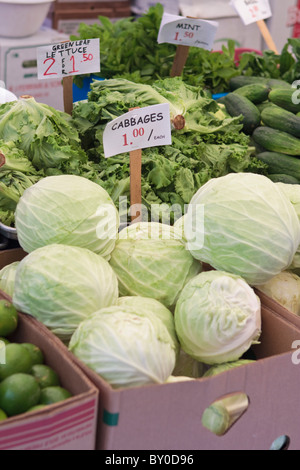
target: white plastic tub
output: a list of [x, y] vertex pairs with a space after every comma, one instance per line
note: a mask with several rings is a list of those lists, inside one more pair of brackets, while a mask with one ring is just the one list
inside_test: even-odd
[[34, 35], [40, 28], [44, 21], [48, 13], [51, 3], [55, 0], [0, 0], [0, 37], [19, 38]]

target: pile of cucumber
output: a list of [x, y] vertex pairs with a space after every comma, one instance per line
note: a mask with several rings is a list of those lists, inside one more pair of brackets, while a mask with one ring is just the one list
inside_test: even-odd
[[256, 157], [268, 166], [268, 177], [274, 181], [300, 185], [300, 92], [290, 84], [281, 80], [253, 77], [240, 76], [230, 79], [230, 93], [221, 99], [231, 117], [243, 115], [243, 132], [251, 137], [251, 141], [256, 149]]

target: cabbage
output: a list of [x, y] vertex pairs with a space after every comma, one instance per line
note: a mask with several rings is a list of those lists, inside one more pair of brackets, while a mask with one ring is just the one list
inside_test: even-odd
[[73, 335], [70, 342], [69, 347], [73, 354], [115, 388], [126, 387], [135, 387], [143, 385], [165, 382], [171, 374], [174, 367], [176, 354], [173, 341], [167, 329], [160, 319], [137, 312], [135, 308], [124, 306], [113, 306], [108, 308], [103, 308], [81, 323]]
[[206, 364], [218, 364], [237, 360], [249, 349], [252, 344], [257, 342], [261, 333], [261, 305], [258, 297], [250, 286], [240, 276], [220, 271], [207, 271], [199, 274], [189, 281], [183, 289], [179, 297], [174, 313], [176, 330], [182, 349], [197, 360]]
[[259, 285], [258, 289], [276, 301], [287, 309], [291, 312], [295, 314], [300, 316], [300, 277], [296, 274], [292, 272], [287, 271], [283, 271], [275, 276], [263, 285]]
[[209, 368], [203, 375], [203, 377], [211, 377], [219, 374], [226, 371], [245, 365], [256, 362], [256, 361], [252, 360], [240, 359], [240, 360], [232, 362], [230, 362], [222, 364], [215, 365]]
[[13, 291], [14, 290], [15, 276], [16, 270], [19, 263], [19, 261], [17, 261], [9, 264], [3, 267], [0, 271], [0, 289], [7, 294], [12, 297]]
[[[300, 222], [300, 186], [297, 184], [289, 184], [278, 182], [280, 183], [275, 183], [290, 201], [295, 209], [296, 213]], [[300, 268], [300, 245], [299, 245], [296, 252], [294, 257], [289, 267], [289, 269], [295, 269]]]
[[68, 341], [80, 322], [88, 317], [98, 310], [116, 303], [118, 296], [118, 282], [115, 274], [107, 261], [100, 256], [84, 248], [53, 244], [35, 250], [20, 261], [16, 271], [14, 292], [12, 297], [13, 303], [18, 310], [31, 315], [38, 319], [64, 341]]
[[28, 253], [40, 247], [51, 244], [61, 244], [86, 248], [108, 259], [114, 247], [119, 224], [118, 212], [109, 195], [101, 186], [83, 177], [72, 175], [59, 175], [44, 178], [25, 190], [18, 203], [15, 214], [15, 224], [18, 236], [18, 240], [22, 248]]
[[179, 350], [179, 345], [178, 340], [175, 329], [175, 324], [173, 314], [161, 303], [155, 299], [151, 298], [147, 298], [139, 296], [126, 296], [118, 298], [117, 305], [121, 307], [126, 306], [130, 307], [139, 313], [149, 317], [150, 319], [154, 316], [162, 321], [168, 330], [174, 342], [175, 347]]
[[141, 222], [132, 224], [120, 231], [115, 247], [111, 255], [110, 264], [118, 276], [120, 296], [138, 296], [154, 298], [159, 301], [168, 308], [172, 309], [175, 304], [180, 292], [188, 280], [195, 276], [201, 269], [201, 263], [193, 259], [192, 255], [186, 249], [182, 237], [182, 233], [172, 226], [155, 222]]
[[264, 176], [250, 173], [233, 173], [219, 178], [213, 178], [200, 188], [194, 196], [189, 204], [185, 220], [185, 232], [188, 248], [195, 258], [207, 263], [216, 269], [241, 275], [251, 285], [258, 285], [264, 283], [290, 265], [300, 243], [300, 224], [294, 207], [276, 184]]

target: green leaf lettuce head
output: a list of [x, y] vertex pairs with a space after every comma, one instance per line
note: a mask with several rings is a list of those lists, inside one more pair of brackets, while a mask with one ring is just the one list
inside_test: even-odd
[[66, 113], [57, 110], [45, 104], [39, 103], [32, 97], [24, 97], [16, 101], [7, 103], [0, 105], [0, 139], [7, 141], [13, 141], [17, 147], [24, 151], [33, 165], [37, 170], [48, 168], [61, 168], [71, 160], [77, 162], [87, 161], [87, 157], [81, 147], [79, 137], [76, 129], [73, 124], [70, 116]]
[[101, 186], [83, 177], [74, 175], [60, 175], [45, 177], [27, 189], [18, 201], [15, 213], [15, 223], [18, 235], [18, 239], [21, 246], [28, 254], [37, 248], [54, 243], [81, 247], [86, 248], [108, 259], [115, 245], [119, 224], [118, 212], [109, 195]]
[[101, 309], [88, 319], [82, 322], [74, 333], [69, 344], [69, 348], [73, 354], [115, 388], [125, 388], [160, 383], [164, 383], [171, 374], [175, 364], [176, 350], [172, 339], [166, 327], [160, 319], [140, 312], [135, 307], [124, 306], [113, 306]]
[[16, 270], [13, 297], [13, 303], [18, 310], [33, 316], [46, 326], [64, 341], [68, 341], [80, 322], [87, 318], [100, 308], [113, 305], [117, 302], [118, 294], [118, 282], [115, 274], [107, 261], [100, 256], [85, 248], [56, 244], [52, 244], [37, 249], [25, 256], [20, 262]]
[[194, 259], [186, 248], [182, 238], [182, 233], [170, 225], [153, 222], [139, 222], [131, 225], [121, 230], [114, 249], [111, 255], [110, 264], [118, 277], [120, 296], [138, 296], [154, 298], [171, 310], [174, 306], [179, 294], [185, 284], [202, 269], [201, 263]]
[[300, 224], [295, 210], [289, 199], [285, 196], [278, 186], [263, 175], [251, 173], [231, 173], [223, 177], [213, 178], [200, 188], [193, 197], [188, 207], [184, 225], [187, 247], [195, 258], [210, 265], [216, 269], [233, 273], [241, 276], [251, 285], [258, 285], [266, 282], [275, 275], [289, 267], [299, 246], [300, 236]]
[[206, 364], [217, 364], [239, 360], [252, 344], [257, 343], [261, 333], [261, 305], [258, 297], [250, 286], [239, 276], [224, 272], [212, 270], [200, 273], [188, 282], [181, 292], [177, 302], [174, 315], [176, 331], [182, 348], [188, 354], [197, 360]]

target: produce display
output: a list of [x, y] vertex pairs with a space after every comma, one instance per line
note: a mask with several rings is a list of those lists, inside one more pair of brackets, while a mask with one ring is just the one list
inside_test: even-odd
[[25, 413], [42, 409], [49, 405], [65, 400], [71, 397], [71, 393], [61, 385], [59, 377], [55, 370], [45, 364], [44, 355], [40, 348], [31, 343], [17, 343], [10, 341], [11, 335], [15, 332], [18, 327], [18, 313], [14, 305], [9, 300], [0, 299], [0, 339], [1, 343], [5, 344], [5, 363], [0, 362], [0, 423], [11, 417]]
[[[300, 166], [300, 106], [294, 99], [296, 90], [292, 85], [298, 73], [299, 41], [290, 39], [279, 56], [267, 50], [261, 54], [245, 53], [236, 60], [233, 40], [219, 52], [192, 48], [181, 77], [169, 77], [176, 50], [175, 46], [156, 43], [163, 8], [159, 4], [134, 21], [130, 18], [114, 22], [100, 16], [100, 24], [79, 26], [79, 39], [101, 37], [101, 79], [92, 82], [87, 99], [74, 104], [72, 115], [60, 112], [27, 96], [0, 106], [0, 221], [16, 230], [19, 243], [27, 255], [21, 260], [6, 266], [0, 271], [0, 288], [10, 296], [14, 308], [36, 318], [64, 343], [75, 356], [100, 376], [114, 389], [135, 387], [210, 377], [253, 362], [252, 346], [260, 343], [263, 330], [260, 299], [256, 291], [265, 292], [296, 315], [300, 313], [298, 297], [300, 237]], [[169, 104], [173, 144], [142, 149], [141, 202], [148, 212], [138, 223], [129, 223], [130, 163], [128, 152], [105, 159], [103, 143], [104, 129], [109, 122], [136, 107], [144, 107], [164, 103]], [[0, 366], [0, 415], [14, 415], [6, 401], [9, 389], [20, 390], [20, 382], [28, 392], [15, 414], [67, 398], [70, 394], [61, 388], [57, 375], [40, 360], [34, 363], [24, 345], [7, 344], [8, 365]], [[127, 197], [126, 207], [119, 205], [122, 197]], [[79, 87], [85, 77], [74, 77]], [[221, 92], [226, 95], [216, 100], [213, 94]], [[10, 335], [0, 328], [0, 336]]]

